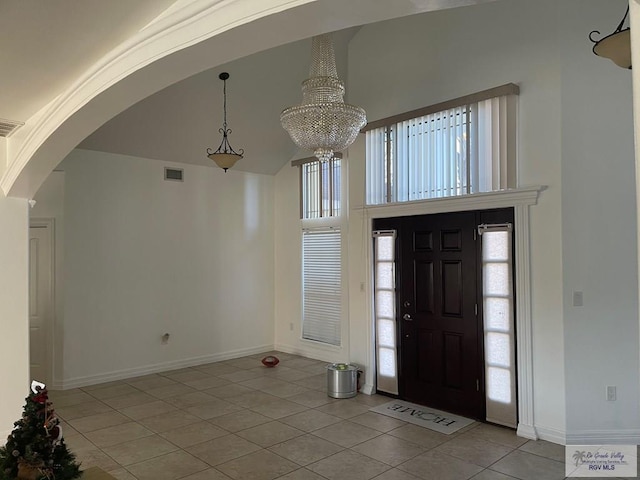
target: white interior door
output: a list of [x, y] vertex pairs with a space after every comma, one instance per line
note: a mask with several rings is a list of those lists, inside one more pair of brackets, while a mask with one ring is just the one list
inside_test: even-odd
[[53, 237], [52, 233], [53, 227], [52, 221], [32, 221], [30, 226], [29, 249], [29, 283], [30, 347], [30, 378], [47, 384], [50, 379], [52, 353], [51, 338], [53, 311]]

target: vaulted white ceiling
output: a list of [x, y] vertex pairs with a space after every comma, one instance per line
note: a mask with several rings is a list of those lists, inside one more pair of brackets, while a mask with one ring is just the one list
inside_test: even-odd
[[176, 0], [18, 0], [0, 0], [0, 118], [21, 122], [25, 122], [41, 108], [52, 100], [100, 58], [138, 31], [169, 7]]
[[[293, 156], [305, 156], [306, 152], [298, 152], [278, 122], [282, 108], [301, 102], [300, 82], [307, 77], [310, 59], [310, 40], [306, 39], [259, 52], [186, 78], [142, 100], [105, 123], [79, 145], [83, 148], [176, 162], [210, 165], [205, 148], [216, 149], [221, 139], [218, 129], [222, 122], [222, 83], [218, 78], [219, 72], [228, 71], [231, 76], [227, 83], [229, 127], [233, 130], [230, 139], [233, 148], [245, 150], [245, 158], [233, 168], [259, 173], [274, 174]], [[135, 34], [172, 11], [194, 4], [196, 0], [22, 0], [0, 0], [0, 39], [4, 48], [0, 49], [0, 119], [25, 122], [66, 90], [95, 63]], [[351, 10], [369, 5], [365, 17], [379, 19], [487, 2], [492, 0], [397, 0], [386, 2], [360, 0], [352, 3], [338, 2], [334, 18], [321, 19], [325, 30], [330, 23], [335, 29], [354, 24], [353, 20], [342, 22], [340, 8], [345, 8], [350, 19], [359, 15]], [[359, 27], [353, 26], [334, 33], [339, 74], [343, 81], [347, 80], [347, 45]]]
[[[206, 147], [216, 150], [222, 138], [218, 130], [222, 125], [223, 118], [222, 91], [223, 83], [218, 77], [219, 73], [225, 71], [231, 75], [227, 83], [227, 96], [228, 126], [233, 130], [228, 139], [235, 150], [244, 149], [246, 156], [233, 167], [237, 170], [268, 174], [274, 174], [289, 160], [297, 155], [309, 156], [308, 152], [299, 152], [279, 123], [279, 116], [282, 108], [302, 102], [300, 84], [308, 75], [312, 42], [308, 39], [267, 50], [206, 71], [179, 82], [145, 99], [111, 120], [80, 144], [80, 148], [200, 165], [212, 165], [206, 154]], [[358, 28], [351, 28], [333, 34], [339, 73], [342, 79], [346, 81], [346, 62], [348, 42]]]

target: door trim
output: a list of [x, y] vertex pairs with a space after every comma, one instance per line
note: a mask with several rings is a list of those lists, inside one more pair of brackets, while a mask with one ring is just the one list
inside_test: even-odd
[[[529, 242], [530, 218], [529, 206], [537, 204], [540, 193], [547, 188], [543, 186], [532, 186], [510, 190], [412, 202], [354, 208], [354, 212], [360, 210], [371, 233], [373, 226], [373, 219], [380, 218], [476, 210], [485, 210], [510, 207], [514, 209], [515, 261], [516, 330], [518, 399], [518, 421], [517, 434], [522, 437], [537, 440], [538, 436], [534, 424], [533, 369], [533, 346], [531, 309], [530, 246]], [[369, 338], [373, 339], [374, 314], [373, 299], [373, 243], [367, 240], [367, 253], [366, 312], [368, 320]], [[375, 341], [369, 343], [369, 365], [375, 370]], [[373, 393], [375, 389], [373, 382], [375, 371], [366, 377], [368, 385], [364, 388], [364, 393]]]
[[46, 373], [47, 377], [45, 383], [53, 385], [53, 379], [55, 351], [54, 339], [56, 328], [56, 314], [55, 291], [56, 272], [55, 271], [55, 218], [37, 217], [29, 219], [29, 228], [46, 228], [49, 236], [50, 256], [50, 266], [49, 264], [50, 277], [49, 288], [47, 293], [50, 310], [50, 323], [47, 325], [45, 334], [46, 344], [46, 357], [48, 365]]

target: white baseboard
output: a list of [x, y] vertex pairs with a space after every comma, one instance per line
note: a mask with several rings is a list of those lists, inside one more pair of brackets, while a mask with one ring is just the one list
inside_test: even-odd
[[[640, 444], [640, 430], [635, 429], [623, 430], [587, 430], [568, 432], [544, 426], [536, 426], [535, 429], [539, 439], [562, 445], [636, 445]], [[520, 436], [520, 427], [517, 432]]]
[[364, 384], [362, 388], [360, 390], [361, 393], [368, 395], [373, 395], [375, 392], [375, 388], [373, 384]]
[[566, 434], [566, 445], [640, 445], [640, 430], [636, 429], [629, 429], [627, 430], [619, 429], [617, 430], [589, 430], [575, 431]]
[[521, 437], [526, 438], [533, 440], [538, 440], [538, 435], [535, 428], [531, 425], [527, 425], [522, 423], [518, 423], [517, 430], [517, 435]]
[[312, 345], [294, 346], [282, 344], [275, 344], [274, 350], [295, 355], [299, 355], [316, 360], [325, 361], [328, 363], [344, 362], [349, 361], [342, 358], [341, 353], [337, 352], [338, 348], [336, 347], [325, 347]]
[[547, 441], [561, 445], [566, 445], [566, 431], [543, 426], [536, 426], [535, 429], [538, 434], [539, 439]]
[[155, 373], [168, 371], [237, 358], [249, 355], [272, 351], [275, 345], [271, 344], [201, 356], [132, 368], [61, 380], [53, 380], [51, 390], [64, 390], [131, 378]]

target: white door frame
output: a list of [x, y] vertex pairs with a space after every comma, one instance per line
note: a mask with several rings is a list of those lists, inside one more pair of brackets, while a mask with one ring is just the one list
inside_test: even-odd
[[[48, 232], [49, 248], [49, 272], [50, 278], [48, 291], [44, 293], [47, 297], [47, 303], [49, 307], [48, 315], [49, 319], [45, 327], [45, 338], [46, 348], [45, 357], [47, 366], [45, 379], [40, 380], [48, 384], [53, 381], [53, 361], [55, 353], [54, 343], [53, 339], [56, 326], [55, 284], [55, 222], [54, 218], [40, 217], [30, 218], [29, 228], [44, 228]], [[31, 237], [29, 234], [29, 242]]]
[[[531, 302], [530, 251], [530, 220], [529, 207], [536, 204], [540, 193], [547, 187], [532, 186], [502, 191], [420, 201], [366, 207], [362, 208], [366, 226], [372, 231], [373, 219], [404, 216], [465, 211], [485, 210], [508, 207], [514, 207], [515, 259], [516, 328], [518, 403], [518, 421], [517, 434], [522, 437], [537, 440], [538, 436], [534, 421], [533, 362], [533, 348]], [[367, 300], [368, 336], [371, 340], [369, 347], [369, 363], [375, 371], [375, 349], [373, 291], [373, 242], [368, 241], [366, 266], [367, 270]], [[372, 372], [372, 376], [367, 376], [367, 384], [364, 391], [371, 394], [374, 390], [373, 381], [376, 372]]]

